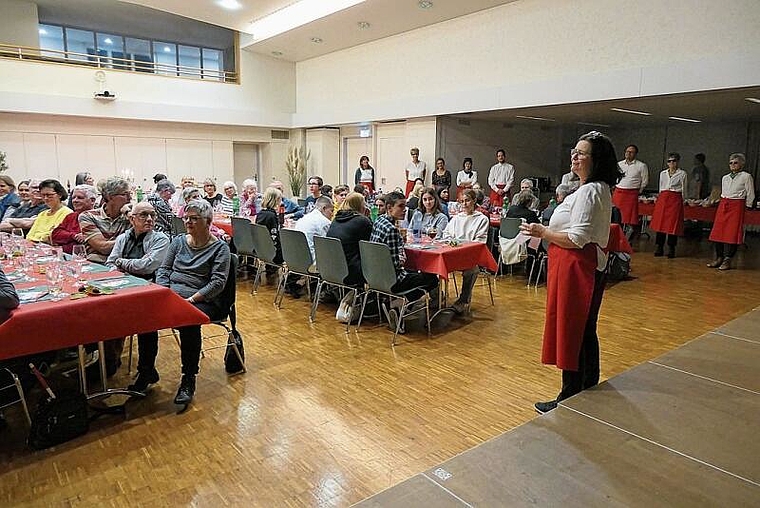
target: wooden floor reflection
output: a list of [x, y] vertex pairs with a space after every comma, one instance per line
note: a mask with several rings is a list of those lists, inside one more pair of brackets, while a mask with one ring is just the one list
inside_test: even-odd
[[[8, 411], [11, 428], [0, 433], [0, 505], [7, 506], [181, 506], [347, 506], [534, 418], [532, 403], [555, 395], [560, 381], [557, 370], [538, 363], [546, 290], [526, 289], [523, 275], [499, 278], [494, 291], [496, 306], [490, 307], [486, 287], [476, 287], [473, 318], [459, 324], [455, 330], [426, 339], [424, 335], [404, 337], [394, 350], [389, 347], [390, 333], [384, 328], [365, 326], [360, 333], [346, 334], [327, 306], [321, 306], [315, 323], [309, 325], [307, 301], [286, 298], [280, 311], [273, 309], [273, 287], [265, 287], [252, 297], [248, 281], [238, 287], [238, 321], [246, 342], [249, 374], [227, 378], [219, 349], [203, 360], [195, 402], [188, 412], [178, 416], [172, 401], [179, 377], [179, 354], [172, 338], [161, 340], [158, 366], [162, 379], [147, 399], [130, 402], [128, 418], [102, 418], [86, 436], [47, 451], [32, 453], [23, 448], [24, 429], [14, 410]], [[610, 286], [605, 295], [599, 324], [603, 378], [615, 375], [674, 348], [756, 307], [760, 301], [760, 274], [757, 257], [760, 241], [751, 237], [749, 250], [741, 249], [736, 270], [721, 273], [704, 267], [711, 256], [707, 242], [681, 242], [677, 259], [653, 258], [651, 242], [643, 241], [633, 259], [633, 279]], [[129, 382], [124, 368], [116, 383]]]

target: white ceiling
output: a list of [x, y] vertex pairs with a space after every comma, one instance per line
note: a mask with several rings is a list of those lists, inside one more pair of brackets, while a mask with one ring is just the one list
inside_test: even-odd
[[[432, 0], [433, 6], [429, 9], [420, 9], [418, 0], [367, 0], [362, 3], [267, 40], [247, 46], [244, 37], [240, 37], [243, 47], [247, 50], [297, 62], [469, 14], [511, 2], [516, 0]], [[292, 4], [295, 0], [238, 0], [243, 6], [237, 12], [224, 9], [213, 0], [120, 0], [199, 20], [245, 33], [251, 22]], [[369, 28], [363, 30], [358, 27], [360, 21], [369, 22]], [[318, 44], [312, 42], [312, 38], [318, 38], [323, 41]]]

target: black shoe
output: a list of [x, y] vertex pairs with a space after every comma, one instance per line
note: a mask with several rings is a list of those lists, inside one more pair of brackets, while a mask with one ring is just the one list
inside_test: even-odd
[[154, 368], [152, 371], [138, 372], [138, 375], [134, 383], [128, 386], [128, 390], [142, 393], [146, 393], [149, 387], [153, 384], [159, 381], [159, 374]]
[[672, 259], [676, 257], [675, 249], [670, 249], [667, 255], [667, 258]]
[[665, 254], [664, 253], [663, 247], [659, 246], [658, 246], [655, 251], [654, 254], [655, 257], [661, 257]]
[[195, 375], [183, 375], [179, 389], [174, 399], [174, 403], [178, 405], [188, 405], [192, 401], [196, 386]]
[[558, 403], [555, 399], [551, 401], [543, 402], [538, 402], [534, 404], [535, 410], [540, 414], [544, 414], [556, 408]]

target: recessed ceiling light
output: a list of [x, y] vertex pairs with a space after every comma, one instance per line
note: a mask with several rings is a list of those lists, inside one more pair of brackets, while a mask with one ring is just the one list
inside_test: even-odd
[[311, 42], [317, 44], [321, 44], [323, 41], [324, 40], [319, 37], [312, 37], [311, 40]]
[[104, 41], [105, 44], [109, 44], [109, 45], [113, 44], [113, 42], [111, 38], [106, 38]]
[[644, 116], [649, 116], [653, 115], [651, 113], [633, 110], [624, 109], [620, 108], [610, 108], [612, 112], [613, 111], [624, 113], [634, 114]]
[[43, 28], [40, 28], [38, 31], [40, 35], [47, 35], [48, 32]]
[[262, 41], [345, 9], [364, 2], [367, 0], [300, 0], [251, 23], [246, 32], [252, 35], [255, 43]]
[[283, 52], [279, 51], [273, 51], [270, 53], [274, 56], [278, 57], [283, 55]]
[[611, 125], [605, 124], [586, 122], [577, 122], [577, 125], [580, 125], [594, 127], [608, 128], [612, 126]]
[[419, 8], [424, 9], [429, 9], [433, 7], [433, 2], [429, 0], [420, 0], [418, 3]]
[[[745, 100], [750, 102], [760, 104], [760, 99], [756, 98], [751, 98], [745, 98]], [[39, 32], [42, 33], [42, 32], [43, 31]]]
[[525, 119], [541, 121], [553, 122], [557, 121], [554, 119], [546, 118], [542, 117], [526, 116], [520, 115], [516, 115], [515, 118]]
[[243, 6], [236, 0], [217, 0], [217, 4], [221, 7], [225, 9], [232, 10], [236, 10], [241, 8]]
[[701, 121], [699, 120], [681, 117], [671, 116], [670, 115], [669, 119], [674, 120], [692, 123], [701, 123]]
[[362, 30], [365, 30], [370, 28], [370, 23], [365, 21], [361, 21], [357, 23], [358, 28]]

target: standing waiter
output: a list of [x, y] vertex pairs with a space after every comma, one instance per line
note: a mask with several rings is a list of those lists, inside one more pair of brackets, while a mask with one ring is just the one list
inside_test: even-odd
[[638, 197], [644, 190], [648, 183], [648, 166], [637, 158], [638, 146], [631, 144], [625, 148], [625, 158], [617, 164], [623, 173], [623, 177], [615, 187], [612, 198], [612, 202], [621, 212], [623, 224], [632, 228], [631, 239], [640, 234], [641, 230], [638, 207]]
[[743, 153], [735, 153], [730, 155], [729, 160], [730, 173], [722, 178], [721, 200], [718, 207], [709, 240], [715, 242], [716, 259], [706, 266], [723, 270], [731, 270], [731, 261], [737, 250], [737, 246], [744, 242], [744, 225], [745, 207], [751, 209], [755, 198], [753, 177], [743, 170], [747, 160]]
[[679, 168], [680, 154], [671, 151], [667, 158], [667, 168], [660, 173], [659, 184], [659, 193], [652, 217], [651, 229], [656, 231], [656, 248], [654, 254], [656, 258], [664, 255], [664, 246], [667, 235], [668, 249], [668, 258], [675, 258], [675, 252], [678, 236], [683, 236], [684, 228], [684, 193], [687, 188], [687, 173]]

